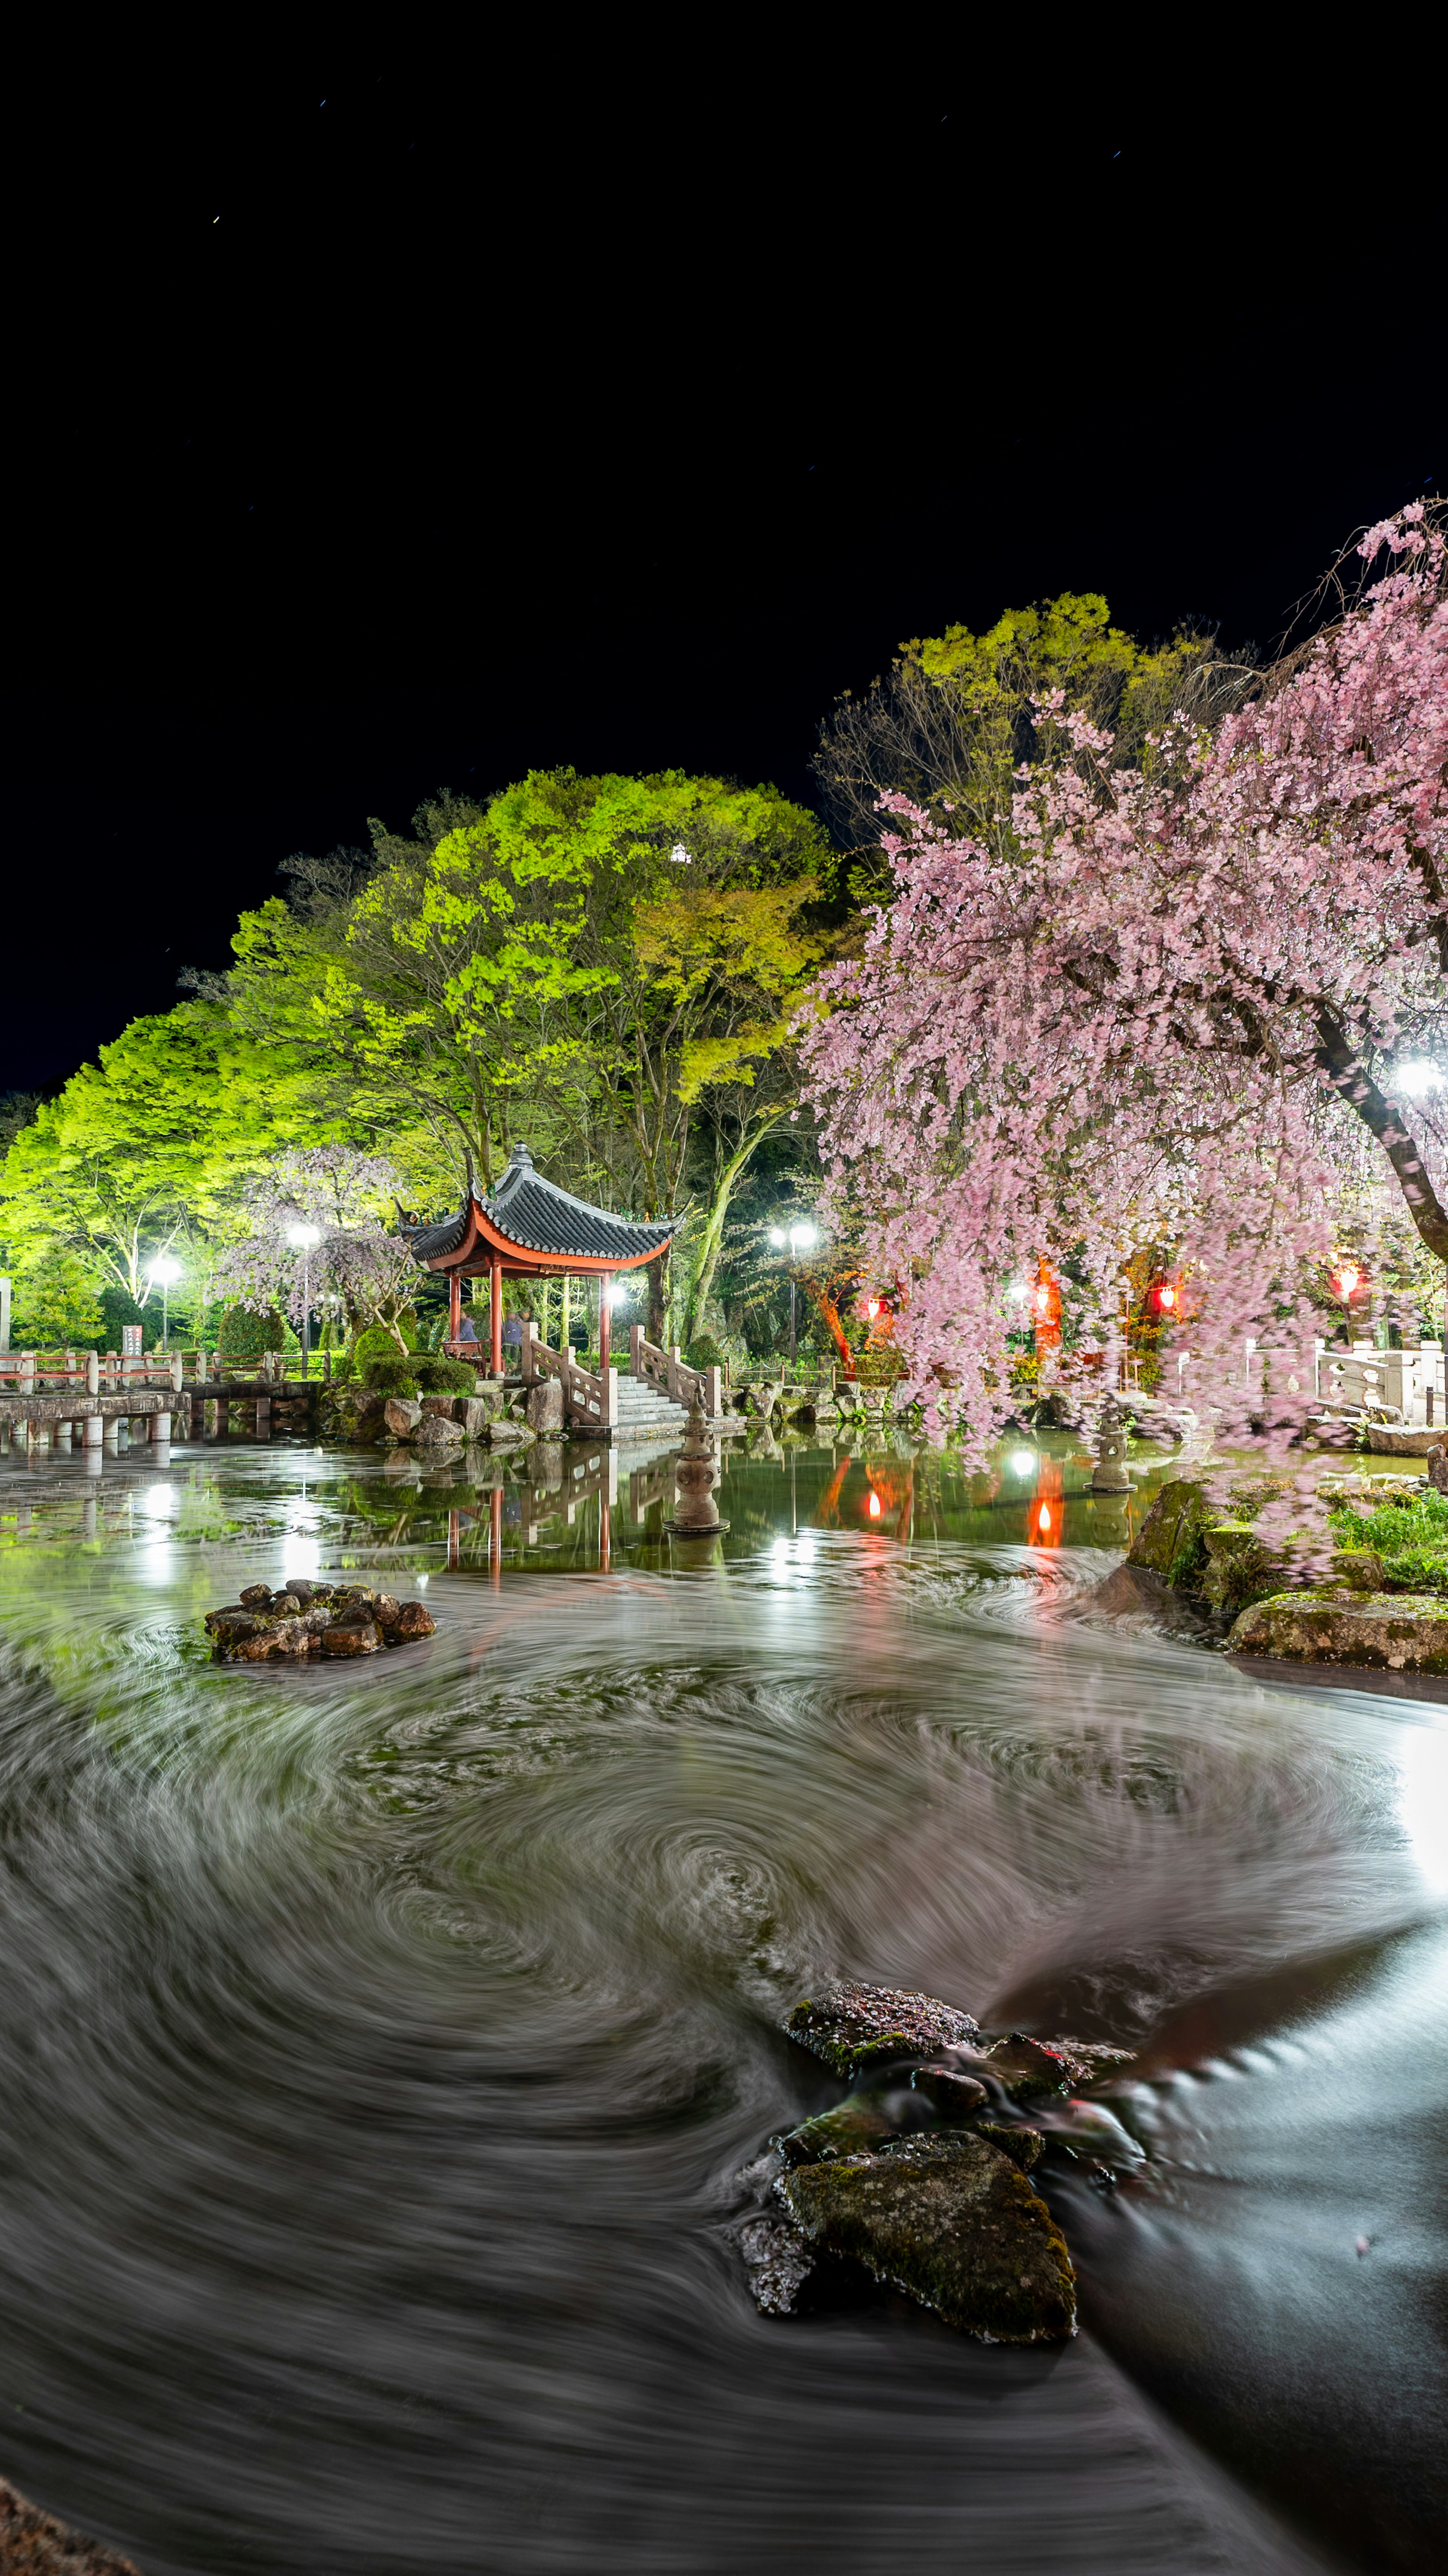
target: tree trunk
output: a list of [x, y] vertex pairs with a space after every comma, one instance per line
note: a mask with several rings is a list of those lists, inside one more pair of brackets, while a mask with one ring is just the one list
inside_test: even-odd
[[683, 1339], [686, 1346], [703, 1328], [704, 1311], [721, 1254], [724, 1223], [738, 1182], [756, 1148], [779, 1118], [772, 1118], [738, 1147], [717, 1179], [713, 1198], [705, 1220], [700, 1248], [686, 1302]]
[[1397, 1178], [1409, 1215], [1422, 1241], [1440, 1262], [1448, 1263], [1448, 1214], [1442, 1207], [1412, 1137], [1401, 1123], [1399, 1110], [1368, 1075], [1342, 1028], [1325, 1009], [1317, 1013], [1318, 1061], [1345, 1102], [1356, 1113], [1382, 1147]]

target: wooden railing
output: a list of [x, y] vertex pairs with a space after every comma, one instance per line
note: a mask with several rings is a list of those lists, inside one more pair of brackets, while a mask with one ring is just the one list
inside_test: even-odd
[[184, 1363], [183, 1354], [127, 1356], [89, 1352], [53, 1354], [21, 1353], [0, 1355], [0, 1382], [13, 1381], [21, 1394], [71, 1388], [93, 1394], [153, 1385], [179, 1390], [183, 1383]]

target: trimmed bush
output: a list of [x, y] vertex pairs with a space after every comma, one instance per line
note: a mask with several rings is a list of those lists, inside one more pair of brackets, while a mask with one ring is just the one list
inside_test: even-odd
[[427, 1394], [471, 1394], [477, 1391], [478, 1375], [468, 1363], [448, 1356], [420, 1353], [414, 1363], [414, 1372], [420, 1391]]
[[370, 1391], [386, 1396], [412, 1397], [418, 1395], [419, 1387], [415, 1365], [411, 1356], [399, 1353], [394, 1343], [389, 1351], [377, 1351], [367, 1361], [361, 1371], [362, 1382]]
[[[399, 1359], [403, 1357], [396, 1338], [390, 1328], [374, 1325], [363, 1330], [356, 1338], [350, 1354], [360, 1377], [365, 1380], [369, 1362], [374, 1358], [390, 1356]], [[408, 1343], [408, 1351], [414, 1347]]]
[[269, 1353], [281, 1353], [286, 1347], [287, 1328], [281, 1315], [274, 1309], [261, 1313], [239, 1305], [231, 1305], [223, 1312], [217, 1345], [222, 1359], [234, 1361], [258, 1360]]

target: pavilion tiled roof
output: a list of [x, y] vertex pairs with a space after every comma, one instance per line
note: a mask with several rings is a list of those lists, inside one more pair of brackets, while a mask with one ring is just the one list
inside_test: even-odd
[[[636, 1261], [664, 1247], [677, 1229], [674, 1218], [638, 1222], [610, 1214], [558, 1187], [539, 1172], [526, 1145], [515, 1146], [506, 1173], [490, 1199], [476, 1194], [478, 1205], [496, 1229], [523, 1248], [556, 1258], [571, 1256], [592, 1260]], [[466, 1207], [455, 1216], [411, 1232], [411, 1249], [420, 1264], [443, 1258], [460, 1247], [467, 1231], [468, 1215]]]

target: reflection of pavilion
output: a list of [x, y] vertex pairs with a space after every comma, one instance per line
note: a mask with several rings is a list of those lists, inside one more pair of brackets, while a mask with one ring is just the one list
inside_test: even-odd
[[536, 1167], [527, 1146], [515, 1145], [507, 1170], [491, 1198], [481, 1198], [474, 1182], [463, 1210], [439, 1224], [407, 1229], [412, 1252], [419, 1264], [447, 1278], [450, 1292], [450, 1341], [459, 1339], [462, 1280], [487, 1275], [490, 1289], [490, 1355], [493, 1375], [503, 1374], [502, 1287], [503, 1277], [562, 1278], [581, 1277], [598, 1283], [600, 1374], [609, 1368], [609, 1288], [616, 1272], [638, 1269], [663, 1256], [675, 1230], [674, 1218], [634, 1222], [598, 1208], [549, 1182]]

